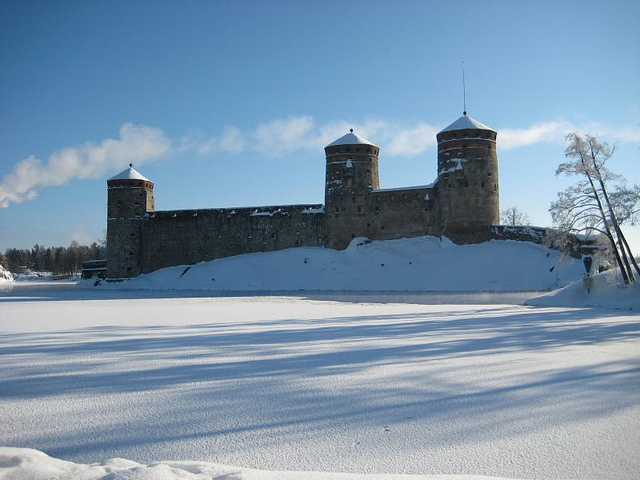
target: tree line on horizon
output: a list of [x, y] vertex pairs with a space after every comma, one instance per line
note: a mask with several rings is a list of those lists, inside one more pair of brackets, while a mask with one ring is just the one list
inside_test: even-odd
[[34, 271], [43, 272], [51, 272], [57, 275], [73, 274], [81, 271], [83, 260], [104, 259], [106, 255], [106, 245], [95, 242], [88, 246], [80, 244], [76, 241], [72, 241], [68, 247], [45, 247], [37, 244], [30, 249], [7, 248], [4, 253], [0, 253], [0, 265], [12, 272], [17, 272], [24, 268]]

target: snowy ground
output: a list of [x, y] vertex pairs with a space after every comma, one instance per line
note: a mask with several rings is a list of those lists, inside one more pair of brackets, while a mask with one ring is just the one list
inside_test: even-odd
[[365, 239], [355, 239], [346, 250], [339, 251], [317, 247], [301, 247], [273, 252], [242, 255], [189, 266], [170, 267], [120, 283], [102, 284], [100, 289], [197, 289], [215, 291], [293, 291], [303, 290], [348, 291], [502, 291], [546, 290], [563, 286], [582, 277], [583, 267], [580, 261], [533, 243], [510, 241], [491, 241], [480, 244], [457, 245], [445, 238], [419, 237], [415, 238], [371, 242]]
[[[640, 316], [628, 311], [593, 308], [536, 307], [505, 305], [392, 303], [390, 296], [363, 295], [364, 303], [344, 302], [340, 296], [209, 297], [193, 293], [59, 289], [7, 290], [0, 294], [0, 445], [38, 449], [56, 458], [94, 466], [64, 463], [24, 450], [0, 449], [0, 478], [23, 478], [28, 466], [40, 465], [44, 478], [176, 479], [180, 478], [273, 479], [287, 476], [247, 469], [340, 472], [372, 474], [483, 475], [507, 478], [632, 479], [640, 469]], [[289, 477], [310, 480], [348, 478], [335, 475], [293, 474]], [[210, 462], [234, 467], [196, 464], [187, 461]], [[116, 456], [145, 465], [118, 460], [107, 462]]]

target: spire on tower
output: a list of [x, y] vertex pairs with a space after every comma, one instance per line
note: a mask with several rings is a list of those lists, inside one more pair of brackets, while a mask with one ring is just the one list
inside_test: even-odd
[[466, 102], [466, 91], [465, 78], [464, 61], [462, 61], [462, 71], [463, 91], [463, 115], [465, 116], [467, 115]]

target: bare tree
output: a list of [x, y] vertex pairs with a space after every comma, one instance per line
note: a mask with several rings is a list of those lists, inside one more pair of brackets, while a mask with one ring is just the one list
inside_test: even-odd
[[530, 220], [527, 214], [523, 212], [516, 206], [513, 206], [501, 211], [500, 215], [502, 224], [510, 226], [522, 226], [530, 224]]
[[630, 284], [636, 280], [632, 266], [634, 267], [636, 275], [640, 276], [640, 269], [635, 260], [621, 228], [624, 222], [634, 224], [638, 216], [638, 206], [640, 202], [640, 189], [636, 184], [631, 188], [627, 188], [622, 178], [609, 171], [605, 164], [613, 155], [615, 149], [604, 143], [599, 142], [597, 137], [589, 135], [583, 136], [573, 132], [565, 137], [569, 143], [564, 155], [569, 160], [560, 164], [555, 175], [578, 176], [578, 183], [557, 194], [558, 198], [551, 204], [550, 211], [554, 223], [566, 232], [581, 233], [586, 235], [601, 234], [606, 238], [625, 283]]

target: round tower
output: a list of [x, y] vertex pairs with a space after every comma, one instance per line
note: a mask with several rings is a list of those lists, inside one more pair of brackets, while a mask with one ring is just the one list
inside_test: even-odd
[[373, 190], [379, 188], [379, 180], [378, 163], [379, 147], [351, 131], [325, 147], [326, 163], [325, 199], [326, 223], [326, 247], [340, 249], [346, 248], [353, 237], [365, 235], [366, 230], [367, 218], [369, 211], [369, 193]]
[[438, 191], [441, 225], [444, 234], [469, 236], [499, 223], [499, 196], [498, 165], [496, 149], [497, 132], [470, 117], [464, 111], [464, 115], [437, 134], [438, 152], [438, 178], [436, 187]]
[[129, 168], [107, 180], [108, 199], [107, 212], [107, 277], [112, 279], [133, 277], [141, 274], [142, 227], [145, 214], [154, 211], [153, 183], [137, 171], [130, 164]]

